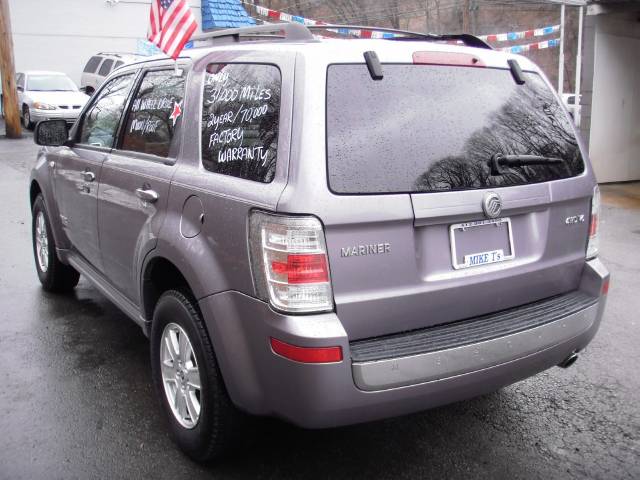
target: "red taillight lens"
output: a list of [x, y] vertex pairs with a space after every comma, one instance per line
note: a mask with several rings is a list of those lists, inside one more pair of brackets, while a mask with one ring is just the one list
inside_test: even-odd
[[342, 350], [340, 346], [328, 347], [301, 347], [289, 344], [271, 337], [270, 341], [272, 349], [276, 354], [291, 360], [303, 363], [330, 363], [341, 362], [343, 358]]
[[601, 291], [602, 295], [607, 295], [609, 291], [610, 281], [608, 278], [602, 286], [602, 290]]
[[591, 215], [591, 220], [590, 224], [589, 235], [590, 237], [594, 237], [597, 233], [598, 227], [598, 215], [599, 214], [595, 213]]
[[599, 248], [598, 233], [599, 221], [600, 199], [600, 194], [598, 186], [596, 186], [593, 191], [589, 232], [586, 255], [587, 260], [594, 258], [597, 256]]
[[287, 262], [273, 261], [272, 266], [273, 271], [279, 274], [287, 276], [288, 283], [293, 284], [298, 284], [328, 282], [329, 278], [326, 258], [326, 254], [289, 254], [287, 257]]

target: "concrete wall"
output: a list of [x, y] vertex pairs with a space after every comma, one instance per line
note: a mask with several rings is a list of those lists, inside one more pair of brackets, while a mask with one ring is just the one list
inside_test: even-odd
[[[65, 72], [78, 84], [83, 69], [88, 59], [97, 52], [104, 51], [129, 52], [136, 53], [138, 40], [146, 38], [151, 0], [122, 0], [112, 5], [104, 0], [9, 0], [13, 33], [15, 61], [17, 71], [32, 70], [52, 70]], [[196, 20], [201, 24], [200, 0], [190, 0]]]
[[598, 180], [602, 182], [640, 180], [640, 32], [639, 11], [628, 11], [616, 13], [596, 15], [589, 19], [589, 30], [585, 31], [586, 37], [585, 49], [586, 77], [592, 72], [592, 79], [587, 78], [585, 82], [585, 99], [583, 134], [588, 135], [590, 155]]

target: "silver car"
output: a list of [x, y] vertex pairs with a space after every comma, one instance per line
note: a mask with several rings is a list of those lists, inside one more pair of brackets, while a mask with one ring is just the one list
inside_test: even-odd
[[20, 113], [24, 127], [28, 129], [33, 128], [34, 124], [42, 120], [55, 119], [62, 119], [71, 124], [75, 121], [88, 100], [89, 96], [80, 91], [73, 81], [64, 73], [49, 71], [26, 71], [17, 74], [16, 80]]
[[393, 31], [404, 39], [317, 39], [312, 28], [290, 23], [204, 34], [213, 45], [187, 51], [177, 61], [158, 57], [120, 67], [98, 89], [70, 132], [62, 121], [40, 122], [35, 133], [36, 142], [46, 146], [33, 167], [30, 186], [35, 264], [42, 286], [50, 292], [74, 289], [81, 273], [143, 329], [150, 339], [152, 377], [171, 435], [196, 460], [211, 460], [251, 433], [246, 428], [249, 415], [276, 416], [306, 428], [325, 428], [405, 414], [490, 392], [556, 365], [569, 367], [598, 331], [606, 302], [610, 276], [598, 256], [599, 193], [589, 159], [564, 106], [539, 68], [526, 58], [496, 51], [470, 35], [436, 36]]

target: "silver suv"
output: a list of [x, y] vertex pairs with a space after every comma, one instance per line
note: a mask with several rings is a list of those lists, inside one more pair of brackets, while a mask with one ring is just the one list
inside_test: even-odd
[[152, 375], [172, 435], [181, 448], [198, 461], [213, 459], [235, 444], [249, 415], [275, 416], [308, 428], [332, 427], [405, 414], [493, 391], [556, 365], [570, 366], [600, 328], [610, 275], [597, 257], [599, 195], [592, 168], [565, 108], [538, 67], [525, 58], [492, 50], [476, 38], [395, 32], [392, 38], [351, 40], [320, 38], [320, 30], [293, 24], [265, 26], [207, 34], [197, 41], [214, 44], [188, 51], [176, 63], [158, 57], [119, 68], [96, 93], [70, 132], [63, 121], [40, 122], [34, 136], [42, 148], [31, 176], [30, 195], [33, 212], [33, 242], [38, 276], [48, 292], [73, 289], [81, 273], [132, 318], [150, 338]]
[[95, 93], [96, 89], [100, 87], [110, 73], [126, 63], [131, 63], [141, 58], [140, 55], [125, 53], [109, 53], [102, 52], [91, 57], [85, 66], [81, 78], [81, 88], [86, 94], [91, 96]]

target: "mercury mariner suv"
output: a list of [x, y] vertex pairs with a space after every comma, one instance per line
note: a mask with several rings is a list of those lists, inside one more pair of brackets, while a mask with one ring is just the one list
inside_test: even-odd
[[431, 35], [396, 31], [377, 39], [339, 39], [337, 28], [278, 24], [204, 34], [177, 62], [157, 57], [123, 66], [111, 74], [91, 99], [70, 131], [63, 120], [39, 122], [34, 137], [42, 147], [30, 179], [35, 264], [44, 290], [60, 292], [74, 288], [81, 273], [138, 324], [150, 339], [152, 377], [173, 438], [194, 460], [212, 460], [233, 445], [250, 415], [275, 416], [306, 428], [325, 428], [401, 415], [490, 392], [551, 367], [571, 365], [599, 329], [609, 285], [609, 274], [597, 257], [599, 195], [592, 167], [567, 111], [540, 69], [526, 58], [494, 50], [472, 35]]

